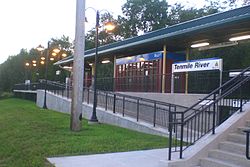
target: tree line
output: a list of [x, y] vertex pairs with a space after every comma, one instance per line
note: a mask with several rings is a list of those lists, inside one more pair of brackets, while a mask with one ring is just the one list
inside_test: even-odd
[[[177, 3], [173, 5], [169, 5], [166, 0], [127, 0], [122, 6], [122, 11], [123, 15], [118, 15], [117, 18], [110, 14], [106, 13], [101, 15], [101, 23], [108, 21], [112, 21], [117, 25], [115, 29], [112, 33], [108, 33], [104, 30], [101, 30], [99, 40], [100, 45], [104, 45], [110, 43], [119, 41], [146, 33], [190, 20], [215, 13], [250, 4], [250, 0], [206, 0], [206, 4], [201, 8], [192, 7], [188, 8], [181, 4]], [[41, 53], [36, 50], [36, 48], [32, 48], [31, 50], [21, 49], [17, 55], [10, 56], [5, 62], [0, 65], [0, 91], [10, 91], [15, 83], [23, 83], [25, 79], [30, 79], [33, 83], [44, 77], [45, 69], [45, 65], [40, 65], [35, 67], [29, 66], [30, 67], [25, 66], [25, 62], [35, 60], [42, 56]], [[217, 49], [212, 51], [192, 52], [193, 58], [199, 58], [205, 55], [208, 57], [212, 55], [219, 55], [230, 61], [225, 62], [226, 69], [238, 68], [248, 66], [250, 63], [250, 56], [249, 43], [246, 43], [240, 46], [224, 49]], [[48, 79], [64, 82], [65, 77], [70, 75], [67, 71], [62, 70], [57, 66], [53, 66], [53, 62], [49, 61], [48, 67]], [[55, 47], [59, 47], [66, 51], [68, 55], [72, 55], [72, 50], [73, 46], [72, 41], [69, 40], [69, 37], [63, 36], [58, 39], [52, 38], [51, 46]], [[85, 49], [87, 50], [95, 47], [95, 28], [94, 28], [87, 32], [86, 36]], [[109, 65], [108, 67], [101, 67], [98, 73], [103, 73], [103, 69], [108, 68], [108, 69], [114, 67]], [[56, 75], [56, 71], [61, 71], [60, 75]], [[98, 76], [103, 76], [106, 74], [102, 74]], [[45, 54], [46, 50], [42, 53]]]

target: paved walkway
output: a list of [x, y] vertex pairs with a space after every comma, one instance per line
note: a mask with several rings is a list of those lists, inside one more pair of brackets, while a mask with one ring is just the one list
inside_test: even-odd
[[167, 155], [168, 149], [155, 149], [153, 150], [136, 151], [128, 152], [111, 153], [103, 154], [88, 155], [78, 156], [62, 157], [48, 158], [49, 161], [57, 167], [163, 167], [163, 164], [160, 162], [167, 159]]

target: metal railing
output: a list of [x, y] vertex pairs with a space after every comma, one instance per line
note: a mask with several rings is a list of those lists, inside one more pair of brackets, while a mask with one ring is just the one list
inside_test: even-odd
[[16, 90], [29, 90], [34, 91], [38, 89], [44, 89], [43, 85], [40, 83], [33, 83], [27, 84], [24, 83], [20, 84], [15, 84], [13, 89]]
[[[215, 132], [215, 127], [219, 125], [234, 113], [238, 110], [242, 111], [242, 106], [249, 100], [244, 99], [242, 89], [244, 85], [249, 84], [250, 79], [250, 75], [244, 75], [250, 68], [248, 67], [235, 77], [231, 79], [220, 87], [216, 89], [199, 101], [184, 111], [178, 111], [174, 112], [170, 111], [169, 119], [169, 155], [168, 159], [171, 160], [171, 152], [180, 151], [179, 158], [183, 158], [183, 151], [193, 144], [202, 137], [212, 131], [213, 135]], [[179, 139], [179, 148], [176, 144], [172, 144], [178, 142]]]
[[249, 151], [249, 139], [250, 133], [250, 129], [246, 130], [243, 131], [246, 133], [246, 149], [245, 154], [247, 159], [250, 160]]
[[[245, 74], [250, 68], [249, 66], [239, 74], [225, 83], [220, 87], [211, 92], [211, 93], [189, 108], [183, 106], [137, 97], [127, 95], [108, 91], [97, 90], [97, 107], [103, 108], [104, 110], [113, 112], [114, 113], [118, 113], [125, 117], [129, 117], [134, 119], [137, 121], [142, 121], [147, 122], [155, 126], [163, 127], [169, 131], [169, 155], [168, 159], [171, 160], [171, 156], [172, 152], [180, 152], [179, 158], [183, 158], [183, 151], [193, 144], [202, 137], [210, 132], [215, 133], [215, 127], [219, 125], [239, 109], [242, 111], [242, 106], [249, 100], [250, 84], [250, 76]], [[71, 98], [72, 94], [72, 88], [69, 86], [55, 82], [48, 81], [48, 91], [63, 97]], [[90, 88], [84, 87], [83, 96], [82, 101], [88, 104], [93, 104], [94, 91]], [[15, 85], [20, 88], [21, 84]], [[41, 87], [42, 87], [43, 82], [41, 82]]]
[[[120, 116], [134, 118], [137, 122], [141, 121], [146, 122], [150, 124], [154, 127], [158, 127], [167, 128], [169, 127], [169, 112], [184, 111], [188, 108], [183, 106], [154, 100], [143, 98], [131, 96], [123, 94], [106, 91], [97, 90], [97, 107], [102, 108], [106, 111], [110, 111], [113, 113], [118, 113], [122, 115]], [[68, 86], [62, 85], [61, 86], [62, 89], [52, 90], [47, 90], [57, 95], [71, 99], [72, 93], [72, 88]], [[93, 104], [94, 98], [94, 91], [90, 88], [84, 87], [83, 96], [82, 101], [88, 104]]]
[[[152, 124], [155, 128], [155, 126], [159, 126], [164, 128], [168, 128], [169, 122], [169, 112], [174, 112], [178, 110], [183, 111], [187, 109], [187, 107], [182, 106], [154, 100], [143, 98], [126, 95], [124, 94], [98, 90], [97, 93], [98, 96], [97, 101], [97, 106], [102, 108], [106, 110], [107, 111], [111, 111], [114, 113], [118, 113], [124, 116], [130, 117], [136, 119], [136, 121], [143, 121]], [[90, 88], [85, 88], [84, 93], [84, 97], [83, 101], [87, 103], [88, 104], [93, 103], [93, 92]]]
[[[15, 84], [13, 90], [28, 90], [35, 91], [39, 89], [44, 89], [45, 87], [45, 80], [40, 80], [40, 82], [34, 83], [30, 83], [26, 84], [28, 83]], [[48, 79], [47, 84], [47, 89], [50, 90], [60, 90], [65, 89], [65, 84], [60, 83], [53, 81], [49, 81]]]
[[[173, 93], [183, 93], [186, 91], [190, 93], [201, 93], [205, 94], [209, 93], [220, 86], [220, 73], [217, 71], [200, 71], [198, 72], [178, 73], [172, 74], [170, 73], [162, 75], [158, 74], [139, 75], [135, 74], [130, 74], [126, 76], [119, 77], [113, 78], [114, 77], [97, 78], [97, 89], [102, 90], [108, 91], [131, 92], [160, 92], [171, 93], [171, 86], [173, 83]], [[222, 71], [222, 84], [230, 80], [230, 73], [233, 71]], [[91, 85], [92, 78], [85, 80], [85, 85]], [[186, 80], [189, 84], [186, 90]], [[165, 87], [162, 86], [164, 79]]]

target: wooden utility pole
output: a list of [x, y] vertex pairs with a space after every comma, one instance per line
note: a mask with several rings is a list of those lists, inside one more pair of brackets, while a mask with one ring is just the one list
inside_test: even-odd
[[85, 40], [85, 0], [77, 0], [76, 7], [76, 22], [75, 37], [75, 41], [74, 45], [75, 45], [74, 51], [73, 72], [73, 84], [71, 108], [71, 118], [70, 127], [72, 131], [80, 131], [82, 126], [81, 120], [82, 114], [82, 95], [83, 89], [84, 69], [84, 60]]

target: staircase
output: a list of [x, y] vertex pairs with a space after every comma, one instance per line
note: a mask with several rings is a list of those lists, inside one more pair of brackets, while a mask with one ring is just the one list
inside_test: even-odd
[[246, 145], [246, 136], [244, 132], [242, 131], [245, 129], [250, 129], [250, 121], [247, 121], [244, 127], [238, 127], [237, 131], [228, 134], [227, 139], [228, 140], [220, 142], [217, 149], [211, 150], [209, 151], [208, 157], [200, 159], [200, 167], [250, 167], [250, 161], [246, 159], [245, 153]]
[[[250, 70], [250, 66], [245, 69], [239, 74], [225, 83], [221, 86], [213, 91], [202, 99], [190, 107], [186, 110], [182, 112], [178, 111], [174, 112], [169, 111], [169, 149], [168, 160], [171, 160], [173, 152], [179, 152], [179, 158], [182, 159], [183, 157], [183, 151], [193, 145], [198, 141], [204, 136], [210, 133], [215, 134], [215, 130], [218, 126], [229, 118], [233, 115], [238, 111], [243, 112], [243, 107], [248, 101], [249, 95], [244, 96], [243, 92], [249, 92], [250, 75], [246, 74]], [[223, 150], [213, 150], [209, 155], [212, 157], [220, 157], [220, 154], [223, 153]], [[178, 139], [180, 142], [179, 146], [175, 144], [178, 143]]]

